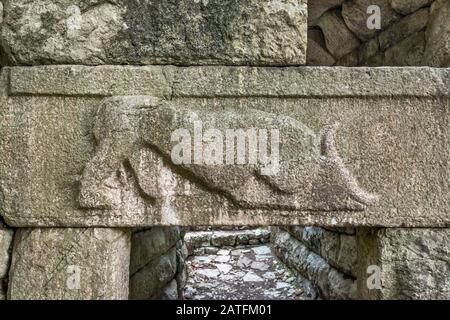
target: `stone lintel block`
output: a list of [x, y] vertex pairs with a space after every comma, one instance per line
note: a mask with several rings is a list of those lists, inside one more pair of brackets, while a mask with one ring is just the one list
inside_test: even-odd
[[38, 229], [24, 228], [18, 230], [14, 243], [13, 253], [8, 294], [8, 299], [16, 300], [31, 299], [48, 299], [52, 300], [69, 299], [106, 300], [114, 299], [128, 299], [130, 241], [130, 234], [128, 230], [101, 228], [56, 228]]
[[6, 2], [4, 9], [4, 21], [1, 38], [9, 65], [80, 64], [86, 65], [121, 64], [141, 65], [146, 64], [166, 64], [189, 65], [215, 64], [232, 65], [305, 65], [307, 37], [307, 0], [266, 1], [254, 0], [245, 1], [237, 0], [205, 0], [201, 1], [187, 0], [132, 1], [48, 0], [16, 0]]
[[[404, 228], [390, 228], [386, 229], [366, 228], [357, 228], [358, 256], [358, 289], [360, 297], [364, 299], [450, 299], [450, 249], [448, 245], [450, 241], [450, 229], [446, 228], [423, 229], [417, 228], [408, 229]], [[381, 287], [375, 288], [372, 286], [377, 283], [373, 268], [368, 272], [368, 266], [378, 267], [380, 272]], [[368, 279], [370, 286], [367, 285]]]
[[[0, 90], [0, 176], [1, 214], [10, 226], [95, 227], [136, 227], [182, 225], [310, 225], [334, 227], [366, 226], [407, 227], [446, 227], [450, 226], [448, 188], [450, 172], [448, 143], [450, 135], [449, 116], [450, 70], [434, 68], [353, 68], [301, 67], [281, 68], [212, 66], [208, 67], [47, 66], [43, 67], [3, 67]], [[281, 174], [270, 184], [253, 176], [255, 171], [228, 166], [175, 168], [169, 165], [172, 129], [186, 127], [189, 123], [176, 123], [171, 120], [189, 121], [191, 112], [202, 118], [205, 129], [214, 125], [222, 128], [237, 119], [248, 119], [239, 125], [265, 128], [269, 120], [289, 136], [281, 150]], [[323, 152], [317, 143], [325, 139], [329, 142]], [[311, 149], [295, 143], [301, 141], [312, 143]], [[273, 190], [273, 184], [288, 192], [280, 193]], [[107, 183], [95, 180], [102, 175], [106, 176]], [[308, 170], [307, 165], [318, 166], [316, 170]], [[128, 135], [129, 130], [140, 130], [134, 135]], [[103, 149], [98, 146], [106, 143], [111, 145]], [[334, 182], [342, 188], [330, 188]], [[317, 157], [321, 151], [325, 158]]]

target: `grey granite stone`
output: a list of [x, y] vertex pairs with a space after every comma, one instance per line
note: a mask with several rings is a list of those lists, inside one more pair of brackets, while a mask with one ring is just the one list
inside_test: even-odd
[[[448, 199], [449, 149], [444, 147], [449, 141], [449, 70], [428, 68], [322, 68], [177, 67], [86, 67], [63, 66], [2, 68], [2, 81], [0, 134], [0, 183], [2, 190], [1, 212], [7, 223], [13, 226], [118, 226], [137, 227], [159, 225], [273, 225], [297, 224], [331, 226], [399, 226], [444, 227], [449, 225]], [[254, 183], [251, 168], [217, 168], [187, 166], [176, 169], [164, 163], [169, 150], [170, 122], [156, 122], [157, 126], [151, 125], [153, 118], [150, 112], [133, 119], [131, 108], [121, 114], [120, 101], [139, 101], [133, 106], [138, 107], [141, 99], [159, 107], [154, 116], [196, 113], [210, 128], [216, 120], [221, 128], [227, 124], [240, 125], [235, 115], [248, 117], [242, 128], [267, 126], [265, 121], [274, 121], [275, 127], [286, 119], [288, 125], [278, 126], [291, 135], [305, 139], [293, 139], [297, 144], [310, 137], [333, 141], [327, 126], [340, 123], [334, 138], [335, 150], [330, 143], [326, 150], [334, 150], [329, 156], [340, 160], [330, 167], [338, 176], [322, 175], [345, 180], [335, 184], [342, 187], [315, 201], [309, 202], [310, 193], [289, 193], [310, 178], [304, 162], [300, 165], [293, 165], [300, 154], [313, 165], [324, 161], [317, 157], [317, 139], [311, 150], [295, 144], [285, 144], [281, 165], [288, 159], [294, 160], [282, 174], [297, 179], [272, 178]], [[102, 162], [96, 167], [94, 159], [102, 138], [113, 142], [114, 152], [128, 150], [127, 141], [113, 140], [109, 134], [123, 125], [141, 130], [136, 141], [148, 141], [164, 153], [158, 154], [146, 146], [125, 154], [124, 163], [106, 152], [103, 159], [119, 160], [117, 166]], [[103, 172], [113, 172], [106, 185], [93, 183], [91, 192], [104, 187], [114, 206], [90, 207], [80, 202], [80, 186]], [[147, 86], [139, 86], [141, 72], [152, 74], [156, 70], [162, 77], [152, 80], [167, 91], [169, 96], [102, 99], [116, 92], [113, 78], [128, 82], [119, 94], [148, 94]], [[355, 202], [345, 202], [345, 193], [361, 190], [378, 196], [379, 202], [355, 208]], [[75, 80], [85, 77], [85, 86], [80, 90]], [[90, 162], [93, 175], [81, 176]], [[332, 186], [330, 181], [319, 181], [312, 186]], [[111, 90], [97, 91], [105, 83], [110, 83]], [[341, 190], [340, 196], [333, 198], [337, 190]], [[95, 74], [93, 80], [89, 82], [89, 74]], [[67, 86], [58, 85], [63, 78]], [[246, 178], [249, 183], [247, 188], [243, 182]], [[324, 167], [319, 166], [319, 176]]]
[[[358, 262], [358, 289], [363, 299], [450, 299], [450, 250], [449, 245], [450, 229], [408, 229], [404, 228], [398, 229], [372, 229], [362, 228], [357, 231], [358, 239], [358, 254], [361, 258]], [[368, 272], [368, 266], [377, 266], [381, 272], [380, 276], [381, 287], [377, 289], [367, 286], [367, 282], [372, 283], [369, 277], [373, 277], [373, 273]]]
[[210, 64], [243, 65], [300, 65], [305, 64], [307, 35], [307, 9], [306, 0], [263, 1], [255, 0], [246, 1], [232, 0], [227, 1], [215, 0], [202, 1], [186, 0], [134, 1], [112, 0], [46, 0], [42, 1], [17, 0], [6, 2], [2, 38], [3, 49], [10, 65], [75, 64], [91, 65], [112, 64], [176, 64], [187, 65]]
[[17, 231], [14, 244], [8, 292], [8, 299], [16, 300], [29, 299], [80, 299], [95, 300], [124, 299], [128, 298], [129, 259], [130, 251], [130, 234], [127, 230], [102, 228], [58, 228], [36, 229], [22, 228]]

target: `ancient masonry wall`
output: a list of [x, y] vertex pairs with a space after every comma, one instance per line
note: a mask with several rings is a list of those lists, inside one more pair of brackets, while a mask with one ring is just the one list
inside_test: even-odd
[[8, 282], [8, 273], [10, 265], [12, 247], [13, 235], [13, 230], [8, 228], [0, 218], [0, 300], [6, 299], [6, 295]]
[[[3, 153], [0, 157], [0, 213], [8, 223], [0, 222], [0, 299], [77, 299], [178, 298], [185, 279], [184, 261], [190, 252], [178, 227], [135, 229], [131, 227], [174, 222], [157, 220], [161, 216], [137, 216], [127, 211], [102, 212], [80, 207], [78, 200], [80, 174], [94, 152], [91, 129], [94, 112], [103, 98], [115, 95], [146, 94], [169, 98], [175, 103], [196, 105], [213, 98], [220, 108], [241, 95], [243, 105], [255, 105], [308, 120], [316, 131], [335, 118], [343, 120], [346, 136], [338, 141], [353, 169], [364, 183], [382, 192], [395, 185], [406, 196], [419, 194], [421, 198], [390, 199], [382, 204], [393, 211], [375, 212], [397, 227], [401, 223], [448, 225], [448, 216], [442, 213], [446, 203], [434, 197], [446, 195], [444, 159], [448, 132], [442, 123], [448, 116], [448, 70], [408, 69], [398, 77], [398, 70], [352, 69], [276, 68], [272, 66], [304, 66], [306, 59], [306, 1], [289, 1], [287, 6], [253, 0], [240, 7], [234, 0], [228, 8], [223, 1], [196, 2], [181, 0], [175, 4], [137, 6], [133, 2], [51, 1], [0, 1], [1, 55], [2, 68], [0, 94], [0, 146]], [[312, 227], [273, 228], [272, 242], [279, 257], [300, 274], [308, 278], [324, 298], [353, 298], [357, 295], [367, 298], [449, 298], [449, 229], [336, 229]], [[389, 0], [311, 1], [309, 8], [309, 41], [308, 64], [313, 65], [423, 65], [449, 68], [450, 36], [450, 2], [446, 0]], [[383, 178], [372, 175], [397, 156], [386, 153], [411, 131], [413, 124], [418, 126], [417, 145], [431, 145], [419, 158], [428, 168], [413, 166], [415, 174], [406, 173], [404, 162], [399, 161], [402, 174], [396, 181], [398, 167]], [[142, 161], [139, 194], [162, 190], [167, 200], [176, 193], [169, 181], [148, 173], [146, 163]], [[361, 14], [371, 2], [383, 8], [382, 30], [368, 32]], [[327, 216], [313, 216], [314, 222], [324, 225], [347, 214], [347, 221], [377, 224], [376, 216], [357, 211], [359, 218], [344, 212], [332, 212]], [[351, 115], [367, 126], [372, 123], [374, 105], [387, 117], [404, 121], [376, 122], [363, 139], [358, 126], [344, 121]], [[379, 125], [393, 136], [393, 142], [378, 145], [377, 163], [368, 163]], [[367, 290], [367, 267], [372, 265], [382, 267], [382, 290]], [[202, 215], [194, 210], [182, 217], [187, 221], [216, 222], [218, 217]], [[131, 187], [114, 180], [112, 184], [123, 199]], [[396, 209], [400, 202], [406, 209], [412, 202], [417, 208], [400, 217]], [[215, 67], [179, 68], [161, 65], [219, 65]], [[405, 143], [402, 147], [406, 158], [418, 150]], [[399, 107], [401, 97], [411, 112], [407, 117]], [[273, 225], [279, 218], [271, 211], [265, 214]], [[124, 205], [147, 203], [136, 196]], [[349, 150], [344, 141], [351, 141], [361, 150]], [[431, 160], [440, 161], [431, 168], [442, 166], [429, 175]], [[184, 28], [163, 29], [175, 21]], [[121, 68], [122, 64], [159, 66]], [[253, 70], [232, 66], [258, 66]], [[386, 79], [396, 78], [387, 89]], [[410, 77], [420, 84], [424, 92], [418, 92], [416, 83]], [[328, 107], [329, 115], [316, 111]], [[40, 160], [34, 168], [29, 158]], [[229, 216], [245, 220], [245, 214]], [[227, 215], [221, 212], [220, 218], [227, 223]], [[281, 100], [272, 106], [269, 98]], [[39, 141], [31, 147], [25, 141]], [[356, 117], [358, 112], [370, 115]], [[213, 23], [218, 18], [223, 25]]]
[[357, 262], [356, 233], [354, 228], [344, 228], [328, 229], [316, 227], [310, 227], [291, 226], [287, 227], [272, 227], [272, 238], [271, 240], [274, 252], [280, 259], [302, 278], [308, 279], [312, 284], [321, 298], [326, 299], [352, 299], [357, 298]]
[[[358, 262], [357, 271], [359, 296], [364, 299], [450, 299], [450, 229], [421, 229], [417, 228], [413, 229], [402, 228], [398, 229], [385, 229], [357, 228]], [[369, 290], [366, 282], [368, 266], [380, 266], [382, 273], [382, 286], [380, 290]]]
[[[308, 33], [308, 50], [307, 65], [374, 66], [428, 66], [446, 67], [450, 64], [448, 37], [448, 19], [449, 3], [445, 0], [362, 0], [355, 1], [340, 0], [319, 0], [309, 2]], [[367, 29], [367, 9], [369, 5], [377, 5], [381, 10], [380, 28]]]
[[[272, 242], [277, 256], [295, 271], [310, 280], [321, 297], [328, 299], [351, 299], [357, 296], [357, 279], [359, 275], [359, 286], [364, 293], [363, 298], [402, 299], [436, 299], [449, 297], [448, 275], [450, 272], [448, 246], [448, 229], [358, 229], [358, 238], [356, 228], [340, 228], [326, 229], [318, 227], [272, 227]], [[450, 67], [450, 28], [450, 2], [439, 0], [395, 1], [374, 0], [370, 1], [318, 0], [309, 2], [307, 64], [319, 66], [329, 65], [356, 66], [427, 66]], [[367, 277], [368, 257], [379, 254], [379, 258], [371, 264], [382, 266], [386, 271], [383, 275], [383, 290], [368, 290], [365, 281]], [[368, 18], [364, 11], [370, 3], [380, 6], [383, 16], [381, 30], [368, 30], [365, 26]], [[393, 240], [400, 250], [396, 253], [392, 246], [385, 245]], [[359, 274], [357, 260], [358, 253], [360, 258]], [[437, 256], [435, 248], [441, 248]], [[433, 285], [438, 289], [435, 293], [432, 289]], [[406, 261], [405, 266], [399, 261]]]
[[191, 230], [186, 233], [185, 240], [189, 255], [215, 254], [223, 247], [239, 247], [249, 245], [255, 245], [267, 243], [270, 241], [270, 232], [269, 228], [234, 228], [234, 230], [224, 227], [217, 230]]
[[186, 281], [186, 275], [185, 261], [188, 256], [188, 249], [183, 239], [184, 233], [177, 227], [155, 227], [153, 228], [139, 230], [133, 233], [131, 243], [130, 276], [130, 299], [164, 299], [171, 300], [178, 299], [182, 297], [181, 293]]

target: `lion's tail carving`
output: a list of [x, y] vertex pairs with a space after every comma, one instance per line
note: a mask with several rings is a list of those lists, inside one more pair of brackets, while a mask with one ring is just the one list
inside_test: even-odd
[[379, 196], [371, 194], [359, 187], [356, 180], [345, 166], [339, 154], [335, 144], [335, 134], [339, 125], [337, 123], [324, 128], [321, 133], [321, 167], [318, 183], [314, 193], [316, 202], [318, 206], [325, 207], [329, 209], [336, 209], [351, 208], [357, 210], [363, 210], [368, 206], [377, 203]]

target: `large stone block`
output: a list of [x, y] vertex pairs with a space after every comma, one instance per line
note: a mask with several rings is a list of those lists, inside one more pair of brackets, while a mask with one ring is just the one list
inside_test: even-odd
[[[363, 228], [358, 230], [358, 257], [358, 287], [362, 298], [371, 299], [450, 299], [450, 229], [369, 229]], [[368, 266], [377, 266], [381, 272], [381, 288], [374, 288], [376, 274], [372, 273], [376, 269], [372, 268], [368, 273]], [[368, 281], [371, 286], [367, 285]]]
[[24, 228], [17, 231], [14, 243], [13, 253], [8, 292], [8, 299], [34, 299], [128, 299], [130, 240], [130, 235], [128, 231], [119, 229], [97, 228], [64, 229], [60, 228], [38, 229], [30, 229]]
[[217, 0], [199, 1], [189, 0], [131, 1], [117, 0], [111, 1], [89, 0], [47, 0], [41, 1], [18, 0], [6, 2], [2, 39], [3, 49], [11, 65], [70, 64], [96, 65], [105, 64], [178, 64], [187, 65], [210, 64], [243, 65], [300, 65], [305, 63], [307, 35], [307, 7], [306, 0], [277, 0], [265, 1], [253, 0], [247, 1], [233, 0], [225, 1]]
[[[2, 89], [0, 109], [0, 163], [1, 213], [11, 226], [125, 226], [130, 227], [180, 225], [257, 225], [390, 226], [446, 227], [450, 225], [448, 188], [449, 170], [449, 105], [450, 85], [449, 70], [428, 68], [343, 68], [159, 67], [101, 67], [60, 66], [56, 67], [15, 67], [2, 69]], [[204, 129], [243, 129], [278, 130], [282, 142], [279, 146], [278, 170], [264, 174], [262, 163], [238, 165], [225, 163], [175, 164], [170, 153], [176, 144], [171, 135], [179, 129], [186, 129], [193, 137], [193, 119], [201, 120]], [[126, 94], [147, 96], [122, 97]], [[208, 147], [209, 140], [200, 139]], [[189, 138], [188, 149], [194, 146]]]

